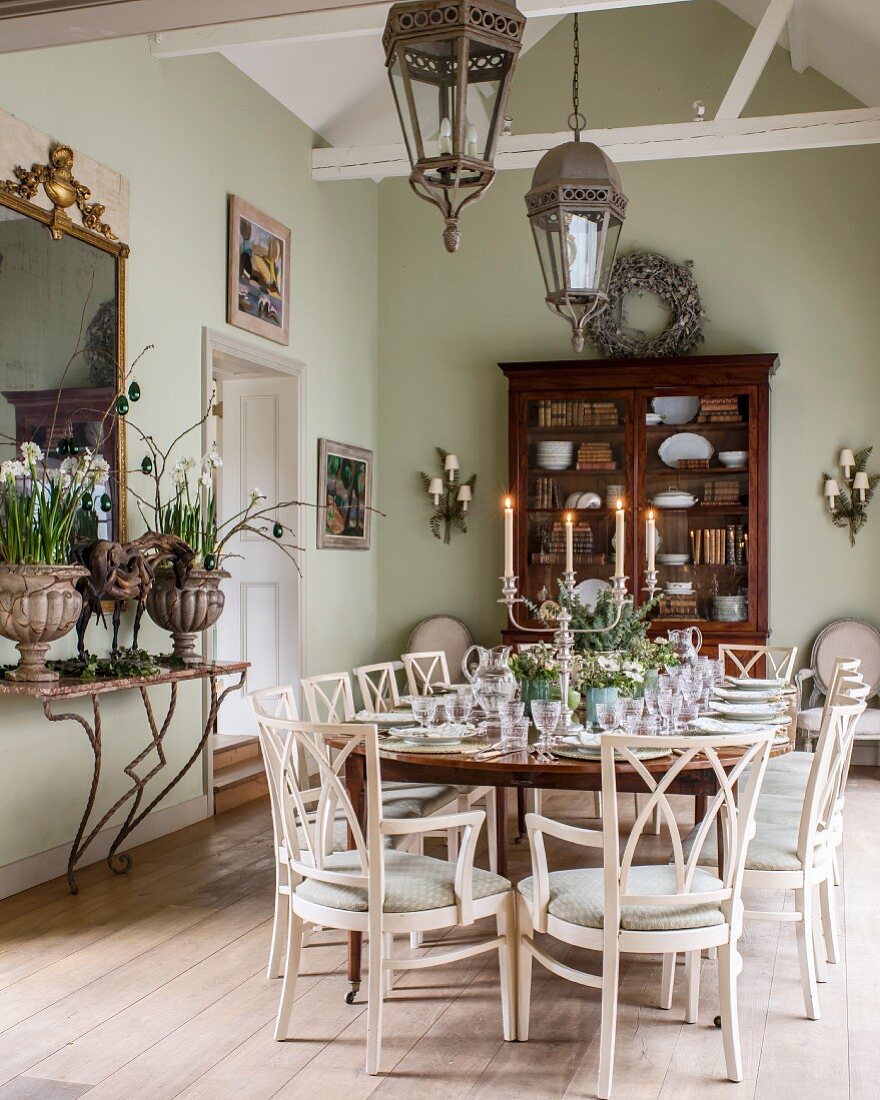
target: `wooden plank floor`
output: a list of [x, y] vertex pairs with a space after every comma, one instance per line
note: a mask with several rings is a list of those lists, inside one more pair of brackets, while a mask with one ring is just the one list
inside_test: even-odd
[[[267, 803], [260, 801], [136, 849], [133, 873], [117, 878], [102, 863], [81, 872], [81, 895], [70, 898], [61, 879], [0, 902], [0, 1100], [239, 1100], [297, 1097], [358, 1098], [570, 1098], [595, 1096], [598, 1051], [599, 993], [572, 985], [535, 967], [531, 1039], [526, 1045], [502, 1042], [496, 964], [488, 954], [439, 969], [399, 974], [386, 1008], [382, 1076], [364, 1075], [365, 1004], [346, 1005], [344, 938], [338, 933], [321, 932], [306, 949], [293, 1020], [297, 1040], [275, 1044], [272, 1031], [280, 983], [264, 979], [271, 923], [273, 874]], [[776, 1100], [782, 1096], [866, 1099], [880, 1097], [880, 1052], [875, 1018], [880, 995], [880, 955], [876, 933], [880, 883], [880, 851], [876, 831], [880, 772], [856, 769], [849, 788], [844, 887], [839, 893], [844, 958], [820, 991], [823, 1020], [811, 1023], [803, 1014], [792, 925], [747, 923], [740, 994], [745, 1080], [735, 1087], [724, 1078], [720, 1035], [711, 1024], [717, 1010], [714, 963], [704, 960], [699, 1023], [685, 1026], [680, 980], [672, 1012], [658, 1010], [659, 960], [651, 957], [624, 962], [614, 1090], [617, 1098]], [[544, 812], [571, 822], [584, 821], [585, 801], [574, 794], [547, 795]], [[753, 897], [755, 907], [774, 908], [786, 903], [782, 894], [766, 891]], [[512, 846], [512, 874], [528, 873], [526, 847]], [[558, 867], [572, 854], [559, 847], [550, 856]], [[589, 963], [557, 945], [560, 957]], [[473, 928], [452, 934], [464, 940], [475, 935]], [[653, 855], [663, 859], [663, 837]]]

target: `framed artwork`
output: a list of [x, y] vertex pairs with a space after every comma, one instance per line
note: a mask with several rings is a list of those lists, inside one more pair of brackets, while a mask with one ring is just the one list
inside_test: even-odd
[[319, 442], [317, 548], [370, 549], [373, 455], [369, 450], [320, 438]]
[[227, 320], [229, 324], [285, 345], [289, 344], [290, 229], [233, 194], [229, 206], [228, 275]]

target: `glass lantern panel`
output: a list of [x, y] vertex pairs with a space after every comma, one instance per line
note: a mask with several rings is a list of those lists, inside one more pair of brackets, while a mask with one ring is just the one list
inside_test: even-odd
[[500, 122], [498, 116], [503, 89], [510, 73], [512, 54], [498, 48], [471, 42], [469, 56], [465, 145], [464, 154], [486, 161], [491, 160], [493, 136], [497, 132]]
[[615, 216], [610, 213], [607, 217], [607, 225], [601, 262], [601, 269], [599, 283], [599, 288], [603, 293], [607, 293], [611, 272], [616, 256], [617, 247], [623, 223]]
[[558, 211], [554, 209], [539, 216], [533, 216], [530, 220], [548, 295], [565, 289], [564, 270], [561, 259]]
[[568, 288], [578, 291], [596, 290], [600, 247], [604, 222], [604, 212], [590, 211], [575, 213], [564, 211], [566, 284]]
[[[409, 119], [417, 137], [421, 137], [422, 157], [428, 159], [452, 154], [456, 122], [457, 100], [456, 87], [457, 65], [457, 40], [450, 38], [400, 48], [399, 53], [407, 67], [416, 117]], [[411, 113], [407, 104], [407, 115]]]
[[400, 121], [409, 160], [412, 165], [418, 158], [418, 151], [407, 99], [405, 83], [401, 70], [400, 56], [398, 52], [389, 70], [391, 85]]

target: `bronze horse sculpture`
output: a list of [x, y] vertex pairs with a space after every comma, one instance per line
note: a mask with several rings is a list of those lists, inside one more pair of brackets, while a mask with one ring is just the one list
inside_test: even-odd
[[113, 631], [111, 653], [117, 653], [121, 613], [124, 602], [130, 599], [136, 600], [132, 650], [137, 651], [140, 625], [156, 569], [164, 564], [173, 567], [177, 587], [183, 587], [193, 563], [194, 553], [187, 543], [176, 536], [149, 532], [125, 544], [106, 540], [79, 543], [73, 547], [73, 561], [90, 571], [77, 585], [84, 601], [77, 625], [78, 652], [81, 659], [85, 653], [85, 631], [92, 616], [107, 625], [101, 601], [112, 600], [114, 604], [112, 619]]

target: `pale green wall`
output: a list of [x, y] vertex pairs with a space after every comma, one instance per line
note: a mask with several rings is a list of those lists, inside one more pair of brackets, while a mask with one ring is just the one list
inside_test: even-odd
[[[872, 147], [623, 165], [621, 175], [630, 203], [622, 250], [647, 246], [678, 260], [693, 259], [708, 311], [706, 352], [779, 352], [783, 364], [772, 389], [771, 625], [774, 639], [806, 645], [819, 627], [833, 617], [857, 613], [880, 622], [876, 569], [880, 544], [880, 515], [873, 517], [854, 550], [823, 513], [819, 477], [843, 444], [877, 443], [876, 416], [880, 394], [877, 331], [880, 236], [880, 149]], [[524, 205], [530, 172], [501, 172], [486, 197], [464, 215], [462, 249], [452, 257], [441, 249], [441, 216], [427, 204], [415, 201], [404, 179], [380, 185], [380, 408], [382, 493], [389, 510], [380, 562], [379, 656], [398, 653], [412, 624], [424, 615], [445, 611], [463, 617], [481, 638], [495, 637], [503, 621], [496, 603], [501, 557], [500, 500], [507, 478], [506, 385], [497, 361], [571, 358], [568, 327], [547, 310]], [[687, 120], [696, 97], [716, 106], [752, 31], [710, 1], [594, 15], [581, 21], [585, 46], [582, 101], [593, 126]], [[570, 19], [523, 58], [511, 102], [515, 133], [561, 130], [568, 114]], [[447, 547], [432, 539], [426, 523], [431, 509], [415, 472], [432, 460], [434, 444], [456, 451], [467, 473], [479, 474], [470, 532]], [[778, 49], [748, 108], [748, 114], [847, 107], [853, 101], [814, 73], [794, 74], [787, 53]]]
[[[224, 330], [227, 195], [234, 192], [291, 227], [293, 264], [290, 356], [306, 364], [308, 493], [315, 496], [317, 438], [323, 435], [373, 448], [377, 441], [376, 187], [371, 181], [323, 188], [311, 182], [309, 154], [315, 135], [218, 55], [159, 63], [151, 58], [145, 38], [3, 57], [0, 66], [0, 103], [5, 109], [128, 177], [131, 183], [129, 353], [155, 343], [139, 374], [144, 397], [135, 410], [140, 425], [166, 439], [198, 418], [201, 398], [201, 326]], [[0, 865], [65, 842], [72, 837], [89, 783], [90, 754], [83, 734], [73, 726], [48, 728], [32, 701], [13, 706], [4, 702], [0, 719]], [[377, 554], [315, 550], [314, 519], [304, 530], [308, 664], [310, 672], [357, 663], [373, 654], [377, 587]], [[143, 716], [131, 696], [107, 704], [105, 776], [116, 775], [145, 739]], [[202, 719], [199, 688], [185, 687], [170, 740], [172, 763], [184, 759]], [[202, 776], [196, 768], [168, 802], [182, 801], [202, 792]], [[150, 626], [145, 633], [148, 647], [167, 647], [167, 638]], [[241, 340], [278, 349], [237, 329], [226, 329]], [[109, 781], [99, 799], [111, 796]]]

